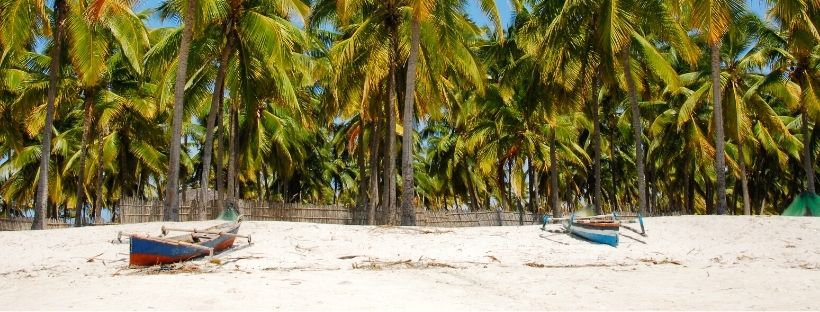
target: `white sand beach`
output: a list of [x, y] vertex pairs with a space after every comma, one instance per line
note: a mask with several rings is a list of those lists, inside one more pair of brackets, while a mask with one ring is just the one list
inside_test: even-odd
[[[594, 244], [563, 234], [542, 231], [539, 226], [464, 228], [413, 228], [346, 226], [279, 222], [244, 222], [239, 233], [254, 235], [252, 246], [239, 239], [233, 249], [217, 255], [220, 265], [202, 259], [165, 271], [154, 268], [127, 268], [128, 244], [114, 242], [119, 231], [158, 234], [164, 222], [43, 231], [0, 232], [0, 309], [21, 310], [272, 310], [554, 310], [646, 309], [747, 310], [819, 310], [820, 306], [820, 218], [796, 217], [684, 216], [646, 219], [647, 237], [622, 229], [621, 244], [616, 248]], [[218, 221], [173, 224], [177, 227], [204, 227]]]

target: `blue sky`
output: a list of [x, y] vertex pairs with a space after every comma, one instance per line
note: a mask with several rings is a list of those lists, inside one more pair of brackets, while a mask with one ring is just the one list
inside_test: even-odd
[[[468, 0], [468, 7], [467, 11], [471, 18], [481, 25], [489, 25], [489, 20], [482, 12], [478, 4], [478, 0]], [[497, 4], [501, 13], [500, 13], [505, 26], [508, 25], [513, 17], [513, 11], [512, 6], [509, 0], [498, 0]], [[747, 0], [747, 3], [751, 10], [762, 16], [765, 14], [766, 2], [763, 0]], [[178, 21], [172, 20], [161, 21], [158, 17], [154, 16], [148, 23], [150, 27], [172, 26], [178, 24]], [[163, 1], [159, 0], [144, 0], [137, 3], [136, 11], [139, 11], [157, 6]]]
[[[477, 3], [477, 0], [469, 0], [468, 14], [478, 23], [486, 26], [490, 21], [483, 13]], [[505, 26], [508, 25], [513, 16], [513, 11], [512, 6], [509, 0], [497, 0], [497, 4], [501, 13], [501, 16]], [[765, 0], [747, 0], [747, 4], [750, 9], [761, 16], [765, 14], [766, 3]]]

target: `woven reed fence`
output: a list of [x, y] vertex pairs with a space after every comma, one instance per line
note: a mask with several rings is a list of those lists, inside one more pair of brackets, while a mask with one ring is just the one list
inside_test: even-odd
[[[133, 198], [124, 198], [119, 201], [117, 209], [119, 214], [120, 222], [124, 224], [162, 221], [163, 217], [163, 202], [159, 200], [145, 200]], [[180, 221], [189, 221], [200, 220], [196, 217], [201, 210], [192, 211], [192, 207], [195, 209], [199, 207], [196, 200], [180, 202], [179, 212]], [[214, 213], [215, 209], [205, 210], [206, 214], [203, 219], [215, 219], [219, 212]]]
[[[349, 225], [354, 224], [361, 225], [366, 223], [367, 213], [350, 207], [335, 205], [318, 205], [247, 200], [236, 200], [236, 207], [247, 221], [283, 221]], [[444, 227], [508, 226], [519, 225], [519, 214], [515, 212], [483, 211], [477, 212], [456, 212], [420, 210], [416, 211], [417, 226]], [[163, 221], [163, 202], [159, 200], [147, 200], [132, 198], [126, 198], [119, 201], [116, 209], [119, 223], [125, 224]], [[217, 218], [220, 212], [215, 201], [208, 201], [206, 205], [201, 205], [195, 200], [180, 202], [179, 213], [180, 221], [208, 220]], [[10, 231], [27, 230], [31, 228], [32, 218], [0, 218], [0, 231]], [[58, 219], [49, 219], [47, 223], [46, 229], [68, 228], [74, 225]], [[525, 212], [523, 216], [523, 225], [539, 224], [542, 215]], [[401, 220], [398, 211], [395, 220]]]
[[[235, 206], [243, 216], [245, 220], [262, 221], [280, 221], [303, 222], [338, 224], [352, 224], [353, 216], [351, 210], [343, 206], [325, 205], [312, 205], [293, 203], [284, 203], [248, 200], [235, 200]], [[161, 221], [163, 217], [163, 203], [158, 200], [144, 200], [130, 198], [121, 200], [118, 207], [120, 213], [121, 223], [136, 223]], [[180, 202], [179, 213], [180, 221], [188, 221], [217, 218], [220, 212], [216, 201], [210, 200], [205, 205], [201, 205], [195, 200]]]
[[424, 220], [419, 219], [419, 225], [439, 227], [465, 227], [488, 226], [509, 226], [520, 225], [522, 218], [524, 225], [540, 224], [543, 214], [535, 214], [528, 212], [523, 213], [523, 219], [517, 212], [482, 211], [478, 212], [466, 212], [456, 213], [444, 212], [424, 211]]
[[[259, 200], [236, 200], [236, 207], [247, 221], [280, 221], [337, 224], [365, 224], [367, 216], [366, 212], [357, 210], [353, 207], [349, 207], [337, 205], [320, 205], [272, 202]], [[516, 212], [483, 211], [479, 212], [453, 212], [421, 210], [416, 212], [417, 225], [422, 226], [445, 227], [504, 226], [520, 225], [520, 215]], [[163, 202], [156, 200], [123, 199], [118, 206], [122, 224], [130, 223], [153, 222], [161, 221], [163, 214]], [[204, 207], [195, 200], [180, 203], [179, 211], [180, 221], [188, 221], [204, 219], [215, 219], [219, 214], [216, 201], [208, 201]], [[539, 224], [543, 215], [526, 212], [523, 216], [523, 225]], [[206, 214], [204, 218], [198, 218], [202, 213]], [[397, 215], [395, 220], [400, 220]]]
[[[14, 218], [0, 218], [0, 231], [13, 231], [30, 230], [33, 222], [33, 218], [16, 217]], [[69, 228], [75, 225], [72, 223], [67, 223], [60, 219], [46, 219], [46, 229], [52, 229]], [[98, 223], [93, 224], [96, 225], [105, 225], [105, 223]]]

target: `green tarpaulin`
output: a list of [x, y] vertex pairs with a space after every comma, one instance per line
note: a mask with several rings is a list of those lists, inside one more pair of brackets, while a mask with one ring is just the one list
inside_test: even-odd
[[790, 205], [786, 208], [782, 214], [784, 216], [820, 216], [820, 198], [817, 194], [805, 192], [796, 197]]
[[220, 214], [217, 219], [221, 220], [230, 221], [234, 221], [238, 219], [240, 215], [239, 213], [233, 204], [234, 203], [228, 203], [226, 207]]

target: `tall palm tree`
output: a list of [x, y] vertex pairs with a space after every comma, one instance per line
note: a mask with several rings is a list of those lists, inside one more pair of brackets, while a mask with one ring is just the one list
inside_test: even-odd
[[403, 113], [402, 157], [401, 156], [403, 187], [401, 199], [401, 211], [402, 213], [401, 224], [406, 226], [415, 225], [415, 210], [413, 202], [415, 196], [413, 163], [413, 135], [415, 126], [414, 117], [414, 112], [416, 76], [416, 70], [419, 54], [421, 20], [427, 17], [428, 9], [434, 5], [429, 1], [417, 1], [413, 10], [410, 28], [410, 50], [408, 58]]
[[[202, 148], [202, 173], [200, 179], [200, 187], [199, 200], [202, 205], [206, 202], [205, 195], [208, 189], [212, 156], [214, 135], [213, 131], [219, 114], [222, 110], [222, 102], [229, 61], [236, 49], [244, 51], [249, 49], [248, 45], [263, 45], [268, 41], [284, 35], [285, 39], [275, 40], [275, 44], [282, 45], [272, 51], [286, 51], [293, 50], [294, 46], [289, 46], [288, 42], [299, 41], [299, 38], [292, 38], [294, 31], [291, 24], [285, 20], [293, 12], [303, 19], [309, 14], [309, 5], [302, 0], [280, 0], [273, 3], [253, 1], [230, 1], [228, 15], [211, 23], [219, 23], [222, 30], [218, 35], [225, 38], [217, 62], [218, 66], [210, 108], [206, 123], [206, 135], [205, 142]], [[281, 59], [276, 59], [276, 64], [283, 65]], [[281, 53], [271, 54], [276, 57], [285, 55]], [[282, 30], [286, 31], [280, 34], [276, 33]]]
[[721, 88], [721, 79], [720, 75], [721, 69], [720, 50], [723, 36], [728, 32], [732, 24], [744, 10], [744, 2], [737, 0], [692, 0], [690, 4], [691, 8], [691, 24], [704, 34], [710, 50], [712, 89], [712, 101], [714, 109], [715, 141], [716, 154], [715, 161], [717, 197], [716, 214], [725, 214], [727, 209], [726, 192], [726, 162], [724, 127], [724, 123]]
[[[364, 110], [362, 114], [364, 121], [380, 124], [379, 131], [395, 134], [395, 104], [398, 94], [394, 78], [402, 68], [407, 45], [399, 44], [406, 40], [407, 20], [411, 20], [413, 15], [403, 13], [408, 6], [406, 1], [371, 2], [367, 1], [319, 1], [314, 6], [314, 14], [310, 23], [314, 28], [324, 21], [334, 22], [343, 34], [330, 51], [337, 73], [345, 75], [333, 84], [335, 101], [345, 105], [354, 105]], [[429, 94], [442, 95], [448, 83], [436, 78], [449, 72], [466, 78], [469, 83], [480, 84], [483, 79], [469, 49], [468, 41], [479, 30], [460, 12], [462, 3], [458, 1], [439, 1], [431, 8], [419, 2], [409, 8], [421, 6], [437, 18], [428, 18], [419, 21], [419, 27], [432, 31], [420, 33], [418, 46], [420, 75], [408, 74], [417, 78], [404, 81], [417, 84], [412, 90], [429, 90]], [[382, 186], [379, 200], [370, 197], [367, 204], [377, 204], [383, 208], [384, 221], [392, 222], [395, 215], [395, 170], [395, 147], [393, 135], [386, 135], [383, 142], [370, 142], [371, 149], [382, 144]], [[448, 100], [443, 96], [434, 96], [415, 107], [428, 111], [436, 110]], [[403, 127], [404, 140], [412, 140], [415, 130], [413, 126], [415, 114], [404, 114], [405, 123], [410, 122], [410, 127]], [[423, 56], [441, 51], [443, 46], [455, 47], [437, 58]], [[416, 92], [404, 93], [406, 104], [408, 99], [415, 101]], [[412, 190], [403, 199], [413, 201]], [[372, 102], [377, 99], [383, 105], [376, 107]], [[371, 196], [379, 192], [371, 185]], [[371, 165], [380, 162], [377, 158], [371, 160]], [[413, 144], [404, 143], [403, 147], [412, 148]], [[411, 154], [403, 154], [406, 163]], [[404, 217], [413, 215], [405, 209]], [[414, 184], [404, 183], [404, 188]], [[371, 173], [379, 171], [371, 167]], [[362, 95], [373, 97], [366, 100]]]
[[92, 123], [95, 113], [94, 109], [98, 91], [103, 88], [108, 75], [111, 70], [107, 68], [111, 50], [116, 48], [124, 52], [119, 56], [124, 56], [131, 69], [138, 75], [142, 73], [141, 60], [149, 44], [142, 21], [125, 5], [116, 1], [98, 0], [91, 3], [79, 2], [70, 8], [68, 19], [68, 39], [70, 60], [78, 77], [77, 81], [81, 85], [84, 101], [84, 115], [82, 136], [80, 147], [77, 181], [76, 204], [77, 210], [76, 225], [81, 226], [83, 221], [82, 210], [85, 204], [85, 179], [87, 148], [91, 133]]
[[180, 42], [179, 55], [174, 86], [174, 101], [169, 148], [168, 170], [165, 193], [163, 221], [179, 221], [179, 203], [178, 199], [179, 191], [179, 176], [181, 143], [182, 121], [185, 94], [185, 85], [187, 81], [188, 58], [193, 34], [195, 5], [193, 0], [186, 0], [185, 12], [182, 14], [183, 20], [183, 26], [182, 37]]
[[[753, 131], [757, 126], [772, 134], [783, 136], [789, 140], [795, 140], [769, 103], [758, 92], [763, 91], [753, 87], [765, 78], [760, 73], [767, 65], [771, 54], [777, 52], [782, 40], [773, 29], [768, 28], [756, 14], [749, 12], [739, 18], [739, 25], [733, 28], [724, 36], [721, 52], [721, 62], [726, 65], [721, 74], [727, 82], [722, 86], [721, 93], [726, 95], [727, 107], [723, 110], [727, 113], [726, 124], [729, 136], [735, 142], [737, 153], [736, 161], [739, 167], [743, 202], [743, 212], [747, 215], [751, 214], [751, 200], [749, 192], [747, 163], [751, 163], [748, 159], [755, 156], [746, 152], [752, 145], [767, 144], [766, 140], [757, 140]], [[780, 84], [780, 88], [786, 87]]]
[[45, 223], [45, 214], [48, 203], [49, 187], [49, 166], [51, 151], [52, 127], [54, 119], [55, 103], [57, 93], [59, 74], [60, 70], [63, 44], [63, 34], [66, 22], [66, 16], [68, 9], [68, 0], [55, 0], [54, 18], [55, 22], [52, 28], [52, 46], [50, 55], [51, 61], [49, 68], [49, 82], [47, 103], [45, 114], [45, 122], [42, 131], [41, 137], [42, 143], [37, 194], [35, 201], [35, 216], [32, 225], [32, 230], [40, 230], [44, 229]]
[[[413, 141], [415, 130], [415, 122], [414, 109], [416, 92], [416, 70], [421, 42], [420, 35], [422, 22], [436, 14], [447, 14], [458, 9], [463, 3], [448, 1], [417, 0], [409, 3], [413, 13], [410, 19], [410, 50], [408, 55], [403, 108], [402, 159], [401, 157], [403, 183], [401, 208], [402, 216], [401, 225], [415, 225], [415, 210], [413, 202], [415, 197], [414, 179], [413, 150], [414, 146]], [[494, 0], [481, 0], [481, 7], [491, 18], [500, 37], [503, 41], [504, 34], [498, 9]], [[517, 0], [513, 3], [519, 4]]]
[[[540, 41], [537, 49], [542, 61], [557, 72], [562, 71], [569, 89], [578, 89], [591, 96], [593, 123], [593, 141], [595, 152], [595, 167], [600, 168], [601, 151], [600, 146], [600, 130], [598, 117], [599, 83], [592, 78], [597, 76], [607, 85], [624, 87], [629, 93], [632, 115], [633, 136], [636, 143], [636, 160], [640, 212], [646, 210], [646, 191], [642, 139], [642, 128], [631, 59], [631, 46], [633, 41], [638, 43], [647, 65], [653, 68], [655, 73], [667, 83], [675, 84], [676, 76], [670, 65], [660, 57], [653, 44], [638, 30], [645, 29], [685, 52], [686, 60], [691, 60], [694, 53], [689, 46], [688, 38], [668, 7], [662, 1], [632, 1], [602, 0], [558, 7], [544, 3], [536, 7], [540, 15], [555, 17], [546, 19], [546, 33]], [[595, 173], [595, 210], [600, 213], [601, 182], [600, 173]], [[634, 16], [642, 13], [640, 23]], [[621, 78], [616, 63], [620, 64]]]
[[817, 1], [795, 0], [782, 0], [778, 1], [768, 1], [771, 6], [768, 14], [779, 26], [783, 35], [786, 39], [785, 43], [788, 54], [782, 56], [770, 75], [787, 74], [790, 80], [797, 84], [800, 88], [799, 93], [794, 96], [798, 101], [801, 118], [802, 137], [804, 145], [802, 158], [804, 171], [806, 176], [806, 192], [816, 193], [815, 185], [814, 162], [810, 144], [814, 139], [810, 137], [809, 124], [816, 118], [820, 101], [820, 89], [815, 86], [820, 85], [820, 75], [817, 68], [817, 48], [820, 43], [820, 34], [817, 29], [820, 25], [820, 5]]

